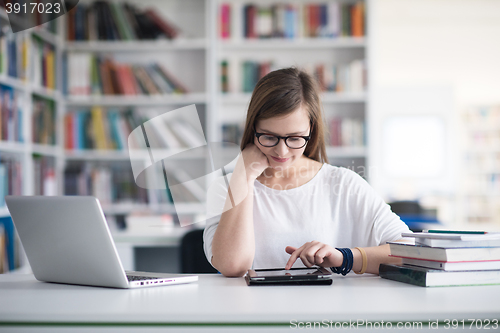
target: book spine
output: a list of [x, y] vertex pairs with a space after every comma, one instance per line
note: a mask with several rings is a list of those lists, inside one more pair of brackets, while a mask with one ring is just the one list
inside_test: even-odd
[[220, 37], [223, 39], [229, 39], [231, 36], [231, 8], [230, 4], [226, 3], [225, 3], [220, 6]]
[[7, 271], [11, 271], [16, 268], [15, 261], [15, 235], [13, 222], [11, 217], [2, 217], [0, 220], [0, 225], [3, 230], [3, 240], [5, 247], [4, 246], [5, 253], [3, 254], [4, 258], [4, 269]]
[[221, 60], [221, 92], [226, 93], [230, 92], [229, 91], [228, 69], [228, 62], [227, 60], [223, 60], [222, 62]]
[[402, 282], [425, 287], [427, 286], [426, 275], [425, 271], [418, 271], [407, 268], [400, 266], [380, 264], [379, 269], [379, 277], [387, 279]]

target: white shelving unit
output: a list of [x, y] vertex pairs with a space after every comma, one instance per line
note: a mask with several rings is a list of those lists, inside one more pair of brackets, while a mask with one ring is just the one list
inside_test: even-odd
[[[64, 116], [67, 112], [99, 106], [104, 108], [152, 110], [152, 116], [195, 103], [201, 118], [207, 142], [219, 142], [222, 137], [222, 125], [226, 123], [243, 122], [250, 98], [250, 93], [221, 93], [220, 78], [220, 62], [225, 59], [237, 62], [245, 60], [275, 60], [278, 67], [297, 65], [302, 66], [319, 62], [331, 64], [344, 64], [352, 60], [366, 59], [368, 55], [368, 37], [313, 38], [250, 40], [242, 39], [241, 14], [243, 6], [251, 2], [239, 0], [167, 0], [128, 0], [140, 7], [156, 7], [159, 14], [179, 27], [182, 34], [179, 38], [172, 40], [138, 41], [104, 41], [70, 42], [66, 39], [66, 16], [58, 17], [56, 35], [36, 28], [21, 33], [30, 34], [53, 46], [56, 54], [57, 89], [53, 90], [35, 86], [29, 80], [25, 82], [5, 75], [0, 76], [0, 84], [9, 86], [21, 92], [24, 99], [23, 129], [24, 143], [0, 142], [0, 154], [12, 156], [21, 160], [23, 167], [23, 195], [34, 195], [34, 169], [33, 154], [48, 156], [55, 160], [58, 194], [64, 194], [64, 171], [67, 166], [73, 164], [93, 163], [98, 164], [129, 163], [129, 151], [91, 150], [78, 151], [65, 149], [64, 126]], [[118, 62], [133, 63], [162, 62], [190, 89], [190, 93], [178, 95], [140, 96], [67, 96], [63, 94], [62, 58], [69, 53], [88, 53], [110, 55]], [[32, 95], [53, 100], [57, 107], [57, 144], [53, 146], [33, 144], [31, 139], [32, 115]], [[333, 117], [354, 117], [363, 119], [367, 125], [368, 96], [367, 91], [357, 92], [323, 92], [322, 99], [327, 122]], [[204, 207], [199, 204], [178, 205], [176, 211], [171, 204], [118, 203], [102, 206], [106, 215], [150, 214], [172, 214], [195, 215], [203, 213]], [[351, 147], [327, 147], [330, 163], [350, 167], [367, 165], [367, 145]], [[228, 3], [232, 6], [232, 38], [228, 40], [219, 37], [219, 11], [221, 3]], [[210, 172], [210, 167], [205, 156], [188, 156], [185, 164], [200, 165]], [[122, 237], [117, 233], [117, 241], [129, 242], [134, 237], [128, 233]], [[300, 5], [317, 3], [309, 0], [291, 0], [293, 4]], [[134, 155], [134, 159], [148, 160], [149, 156], [144, 153]], [[8, 21], [5, 12], [0, 12], [0, 18], [5, 25]], [[0, 215], [7, 215], [8, 211], [0, 206]], [[334, 2], [339, 0], [323, 0], [324, 3]], [[228, 154], [238, 153], [228, 149]], [[84, 4], [93, 1], [81, 0]], [[256, 4], [269, 4], [261, 1]]]
[[[17, 103], [16, 107], [22, 111], [22, 121], [19, 130], [23, 138], [23, 142], [4, 140], [0, 140], [0, 155], [3, 160], [14, 160], [20, 162], [21, 168], [21, 189], [17, 194], [28, 195], [36, 194], [35, 177], [35, 156], [41, 156], [52, 159], [54, 163], [56, 188], [57, 192], [62, 194], [62, 177], [63, 151], [59, 144], [61, 136], [61, 129], [58, 123], [56, 145], [50, 145], [33, 143], [32, 129], [34, 125], [33, 112], [34, 98], [40, 98], [50, 100], [55, 104], [54, 112], [57, 120], [63, 112], [63, 97], [60, 92], [60, 70], [56, 68], [55, 89], [51, 89], [35, 84], [33, 79], [34, 69], [33, 38], [53, 48], [55, 64], [60, 63], [62, 43], [58, 28], [55, 33], [47, 31], [43, 26], [29, 29], [16, 33], [15, 37], [17, 45], [24, 45], [17, 48], [16, 62], [24, 61], [20, 54], [26, 48], [26, 67], [22, 66], [26, 77], [20, 78], [10, 76], [8, 68], [4, 66], [3, 71], [0, 75], [0, 85], [13, 89], [17, 94]], [[20, 265], [18, 271], [23, 272], [29, 272], [29, 266], [23, 251], [14, 239], [16, 250], [16, 264]], [[13, 24], [19, 24], [16, 18], [10, 19], [4, 10], [0, 8], [0, 27], [4, 33], [9, 33], [10, 27], [9, 22]], [[2, 205], [0, 209], [0, 218], [11, 215], [6, 206]], [[13, 129], [9, 127], [8, 132]], [[8, 181], [13, 181], [9, 177]]]
[[[14, 89], [18, 94], [18, 100], [21, 104], [22, 114], [22, 127], [21, 129], [24, 142], [6, 141], [0, 141], [0, 155], [20, 161], [22, 166], [22, 195], [34, 195], [33, 154], [48, 156], [54, 158], [56, 162], [56, 181], [60, 191], [62, 188], [62, 173], [61, 169], [62, 155], [62, 149], [57, 145], [53, 146], [34, 143], [32, 142], [33, 112], [32, 113], [34, 96], [53, 101], [55, 104], [55, 110], [56, 118], [62, 114], [63, 98], [59, 90], [60, 84], [60, 79], [55, 76], [56, 84], [56, 89], [51, 89], [34, 84], [32, 80], [33, 70], [33, 64], [31, 42], [27, 43], [27, 66], [25, 69], [26, 77], [22, 79], [9, 76], [7, 67], [0, 76], [0, 84]], [[62, 41], [58, 28], [55, 34], [46, 30], [44, 27], [35, 27], [16, 33], [25, 36], [30, 40], [35, 37], [45, 43], [50, 45], [54, 49], [55, 63], [60, 63], [61, 55]], [[2, 29], [6, 30], [10, 29], [9, 22], [16, 24], [17, 19], [10, 20], [5, 11], [1, 8], [0, 13], [0, 20]], [[8, 211], [5, 206], [0, 209], [0, 216], [9, 215]], [[56, 75], [60, 75], [59, 69], [56, 69]], [[58, 131], [58, 137], [56, 141], [59, 142], [60, 132]], [[22, 61], [20, 56], [16, 61]]]
[[[272, 61], [276, 67], [298, 66], [302, 68], [318, 63], [337, 65], [351, 61], [364, 59], [367, 63], [369, 41], [367, 36], [361, 37], [346, 37], [342, 36], [333, 38], [317, 37], [309, 38], [299, 34], [297, 38], [291, 39], [278, 38], [258, 39], [248, 39], [243, 36], [243, 9], [246, 4], [255, 4], [259, 6], [269, 6], [283, 2], [275, 1], [271, 2], [238, 0], [228, 1], [219, 0], [213, 2], [218, 15], [221, 4], [230, 4], [232, 20], [230, 24], [231, 34], [228, 38], [221, 38], [217, 25], [215, 29], [216, 34], [214, 42], [215, 60], [213, 65], [219, 73], [221, 61], [227, 61], [229, 67], [234, 66], [238, 68], [228, 68], [228, 77], [230, 88], [229, 92], [222, 93], [220, 75], [214, 75], [213, 85], [217, 88], [215, 94], [215, 103], [217, 112], [213, 116], [217, 132], [216, 140], [221, 140], [222, 136], [221, 129], [224, 123], [243, 125], [251, 96], [250, 93], [241, 92], [241, 65], [243, 61]], [[324, 91], [322, 95], [322, 101], [325, 114], [325, 120], [329, 129], [329, 122], [333, 117], [362, 119], [366, 127], [368, 123], [367, 111], [368, 107], [368, 91], [348, 91], [336, 92]], [[369, 163], [366, 144], [362, 146], [327, 146], [327, 153], [330, 163], [350, 168], [368, 178], [364, 171]], [[284, 2], [300, 6], [308, 4], [318, 4], [318, 2], [304, 0]], [[319, 3], [346, 3], [333, 0], [326, 0]], [[365, 2], [366, 10], [368, 10], [368, 2]], [[367, 136], [365, 132], [365, 143]]]
[[464, 168], [461, 178], [461, 207], [466, 223], [477, 225], [479, 229], [489, 230], [489, 226], [496, 227], [500, 222], [500, 106], [496, 105], [489, 106], [477, 106], [468, 108], [462, 115], [463, 137], [462, 147], [463, 145], [462, 157]]
[[[165, 112], [194, 103], [205, 121], [202, 125], [207, 136], [207, 122], [212, 104], [210, 95], [207, 88], [209, 84], [209, 43], [208, 32], [210, 27], [208, 11], [211, 2], [203, 0], [179, 1], [154, 1], [127, 1], [141, 8], [154, 7], [160, 16], [177, 25], [183, 35], [173, 40], [95, 41], [66, 41], [64, 45], [64, 53], [88, 53], [111, 56], [118, 62], [127, 63], [135, 63], [160, 62], [187, 86], [189, 93], [146, 96], [66, 96], [65, 107], [67, 111], [90, 108], [96, 106], [107, 108], [139, 110], [151, 113], [151, 118], [158, 115], [158, 110]], [[150, 157], [146, 151], [133, 152], [110, 150], [64, 150], [65, 163], [92, 163], [101, 164], [126, 163], [131, 159], [148, 161]], [[114, 215], [143, 214], [151, 213], [158, 214], [176, 214], [173, 204], [141, 204], [117, 203], [104, 207], [105, 214]], [[200, 208], [196, 205], [188, 205], [176, 212], [180, 214], [199, 214]], [[190, 163], [205, 164], [204, 157], [188, 156]], [[94, 1], [83, 1], [85, 5]]]
[[[64, 148], [63, 126], [62, 122], [64, 114], [70, 110], [95, 106], [138, 109], [159, 108], [171, 109], [195, 103], [204, 115], [204, 130], [208, 141], [220, 141], [222, 136], [222, 125], [227, 122], [243, 122], [251, 93], [221, 93], [219, 66], [222, 59], [229, 59], [239, 61], [247, 59], [277, 59], [278, 68], [293, 65], [304, 66], [319, 61], [331, 63], [345, 62], [351, 59], [367, 59], [368, 37], [307, 38], [299, 37], [291, 40], [276, 38], [251, 40], [243, 38], [241, 24], [243, 6], [249, 2], [240, 0], [226, 1], [209, 0], [173, 1], [162, 1], [150, 0], [142, 3], [134, 2], [140, 6], [155, 6], [162, 15], [179, 26], [181, 31], [186, 31], [182, 37], [172, 40], [138, 41], [105, 41], [71, 42], [66, 40], [66, 17], [58, 18], [58, 33], [54, 34], [35, 28], [27, 32], [54, 46], [58, 59], [64, 54], [79, 52], [112, 55], [121, 61], [139, 62], [162, 58], [174, 59], [183, 58], [202, 60], [182, 64], [176, 60], [176, 71], [197, 85], [190, 93], [181, 95], [139, 96], [62, 96], [62, 78], [58, 78], [57, 89], [53, 90], [34, 86], [30, 83], [6, 76], [0, 76], [0, 82], [22, 92], [26, 101], [30, 101], [33, 94], [53, 100], [57, 104], [58, 130], [57, 145], [53, 147], [30, 143], [31, 122], [30, 112], [26, 112], [24, 128], [25, 143], [0, 142], [0, 151], [24, 157], [24, 195], [33, 193], [30, 155], [34, 153], [54, 157], [57, 162], [57, 176], [59, 193], [63, 194], [63, 170], [68, 162], [85, 161], [110, 162], [127, 161], [129, 154], [125, 151], [71, 151]], [[357, 92], [323, 92], [322, 99], [327, 121], [335, 116], [360, 118], [367, 121], [367, 91]], [[339, 164], [350, 167], [353, 163], [367, 165], [367, 146], [349, 147], [328, 147], [327, 152], [332, 164]], [[221, 39], [219, 33], [219, 11], [221, 3], [229, 3], [232, 7], [232, 34], [230, 39]], [[57, 73], [62, 74], [61, 62], [57, 61]], [[203, 83], [192, 78], [197, 75], [204, 78]], [[297, 5], [313, 3], [308, 1], [293, 2]], [[25, 110], [31, 110], [31, 104], [25, 102]], [[325, 4], [337, 0], [324, 0]], [[6, 21], [5, 11], [1, 17]]]

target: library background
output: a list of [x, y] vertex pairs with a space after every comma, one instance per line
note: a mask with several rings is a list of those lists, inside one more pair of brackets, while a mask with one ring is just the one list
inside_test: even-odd
[[[440, 227], [500, 230], [500, 47], [496, 41], [500, 33], [500, 5], [494, 1], [464, 1], [370, 0], [270, 1], [224, 0], [160, 0], [96, 1], [80, 0], [76, 7], [55, 20], [15, 33], [10, 27], [21, 23], [0, 7], [0, 273], [30, 270], [4, 202], [4, 195], [93, 195], [99, 198], [125, 269], [168, 272], [183, 272], [180, 247], [184, 234], [204, 227], [203, 223], [189, 223], [203, 219], [204, 207], [196, 184], [188, 188], [181, 203], [174, 205], [169, 190], [143, 189], [135, 184], [129, 152], [138, 144], [127, 138], [131, 131], [145, 122], [168, 111], [195, 104], [206, 142], [229, 142], [223, 151], [229, 161], [239, 153], [230, 143], [239, 144], [250, 95], [257, 80], [270, 71], [296, 65], [314, 75], [320, 86], [327, 129], [327, 153], [330, 164], [351, 168], [365, 178], [409, 223], [440, 223]], [[169, 140], [155, 134], [150, 137], [165, 150], [186, 148], [195, 140], [189, 120], [179, 118], [175, 126], [162, 127]], [[189, 153], [176, 160], [183, 171], [178, 180], [211, 170], [208, 157]], [[134, 154], [132, 163], [148, 163], [148, 154]]]

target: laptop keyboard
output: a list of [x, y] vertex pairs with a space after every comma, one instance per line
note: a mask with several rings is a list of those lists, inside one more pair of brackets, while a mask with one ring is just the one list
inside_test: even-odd
[[153, 277], [139, 276], [127, 275], [128, 282], [129, 281], [136, 281], [145, 280], [149, 280], [162, 279], [159, 277]]

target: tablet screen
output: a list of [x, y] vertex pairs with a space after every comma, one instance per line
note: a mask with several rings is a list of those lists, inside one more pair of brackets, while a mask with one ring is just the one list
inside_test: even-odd
[[317, 275], [324, 274], [316, 268], [311, 269], [289, 270], [273, 270], [255, 271], [255, 275], [256, 277], [265, 276], [291, 276], [304, 275], [308, 275], [312, 274]]

